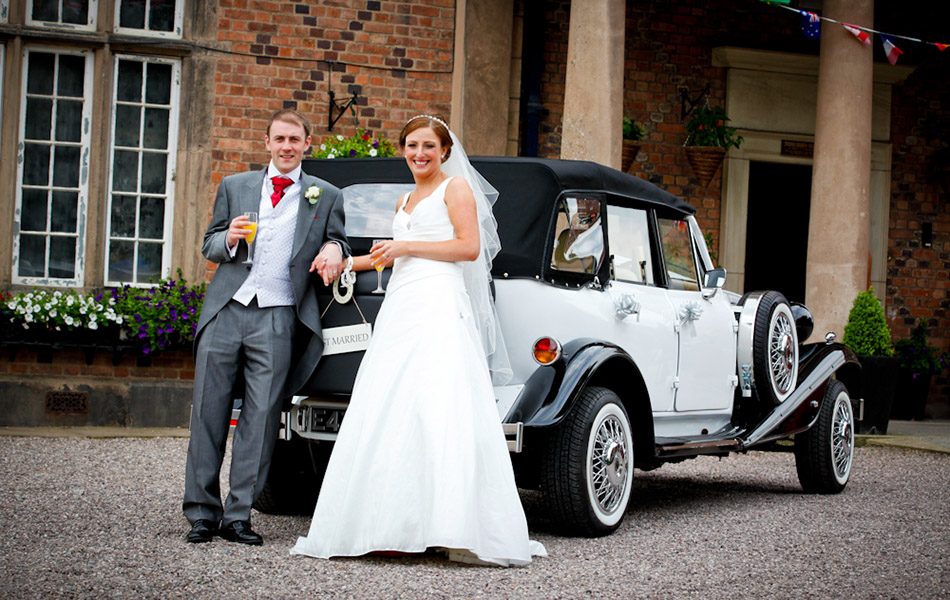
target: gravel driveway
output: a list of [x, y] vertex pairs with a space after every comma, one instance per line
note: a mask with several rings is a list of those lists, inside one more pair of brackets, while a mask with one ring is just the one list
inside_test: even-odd
[[801, 493], [791, 455], [757, 452], [722, 459], [705, 457], [636, 475], [633, 503], [619, 531], [601, 539], [562, 538], [551, 531], [532, 492], [522, 492], [533, 537], [544, 543], [550, 555], [525, 568], [501, 569], [457, 565], [435, 557], [320, 560], [288, 556], [288, 549], [309, 527], [309, 518], [253, 514], [254, 528], [266, 538], [264, 547], [251, 548], [216, 540], [212, 544], [190, 545], [182, 541], [188, 525], [180, 513], [186, 438], [118, 439], [0, 437], [0, 472], [5, 480], [0, 496], [0, 598], [448, 598], [950, 598], [950, 455], [869, 447], [857, 448], [852, 482], [841, 496], [812, 496]]

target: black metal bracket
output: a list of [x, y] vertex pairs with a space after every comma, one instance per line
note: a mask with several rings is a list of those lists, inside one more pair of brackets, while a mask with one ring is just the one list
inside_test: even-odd
[[337, 102], [335, 92], [330, 89], [332, 86], [332, 72], [334, 61], [327, 61], [329, 65], [328, 74], [328, 92], [329, 98], [327, 131], [333, 131], [333, 127], [341, 117], [345, 114], [349, 109], [353, 115], [355, 123], [358, 127], [358, 121], [354, 104], [359, 95], [355, 94], [347, 98], [343, 98], [341, 102]]
[[[710, 83], [707, 81], [705, 88], [694, 90], [690, 90], [684, 87], [679, 89], [681, 96], [681, 123], [684, 123], [686, 118], [699, 103], [705, 99], [707, 106], [709, 103], [709, 97], [711, 93]], [[693, 98], [688, 95], [694, 92], [698, 94]]]

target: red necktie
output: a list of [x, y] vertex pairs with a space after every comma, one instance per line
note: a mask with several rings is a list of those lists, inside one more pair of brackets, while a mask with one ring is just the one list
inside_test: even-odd
[[273, 207], [276, 207], [283, 196], [285, 189], [294, 183], [292, 179], [280, 176], [274, 176], [272, 180], [274, 191], [271, 197]]

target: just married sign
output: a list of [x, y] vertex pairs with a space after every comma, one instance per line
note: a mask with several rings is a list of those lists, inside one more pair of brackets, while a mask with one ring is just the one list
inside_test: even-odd
[[345, 353], [363, 351], [368, 348], [372, 332], [372, 327], [370, 323], [358, 324], [323, 329], [324, 347], [323, 356]]

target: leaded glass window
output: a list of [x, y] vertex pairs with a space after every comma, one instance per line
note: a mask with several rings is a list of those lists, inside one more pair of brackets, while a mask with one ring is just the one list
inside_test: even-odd
[[82, 285], [83, 279], [85, 221], [87, 200], [89, 136], [91, 113], [91, 86], [93, 62], [91, 52], [60, 52], [51, 50], [27, 49], [24, 56], [23, 89], [17, 175], [17, 201], [13, 257], [15, 282], [48, 285]]
[[27, 0], [26, 15], [27, 25], [38, 26], [58, 26], [81, 29], [95, 30], [98, 0]]
[[175, 161], [177, 134], [180, 63], [175, 60], [118, 55], [115, 60], [112, 137], [110, 162], [106, 260], [106, 284], [113, 285], [124, 283], [143, 284], [153, 283], [170, 273]]
[[115, 32], [164, 37], [182, 38], [183, 0], [116, 0]]

